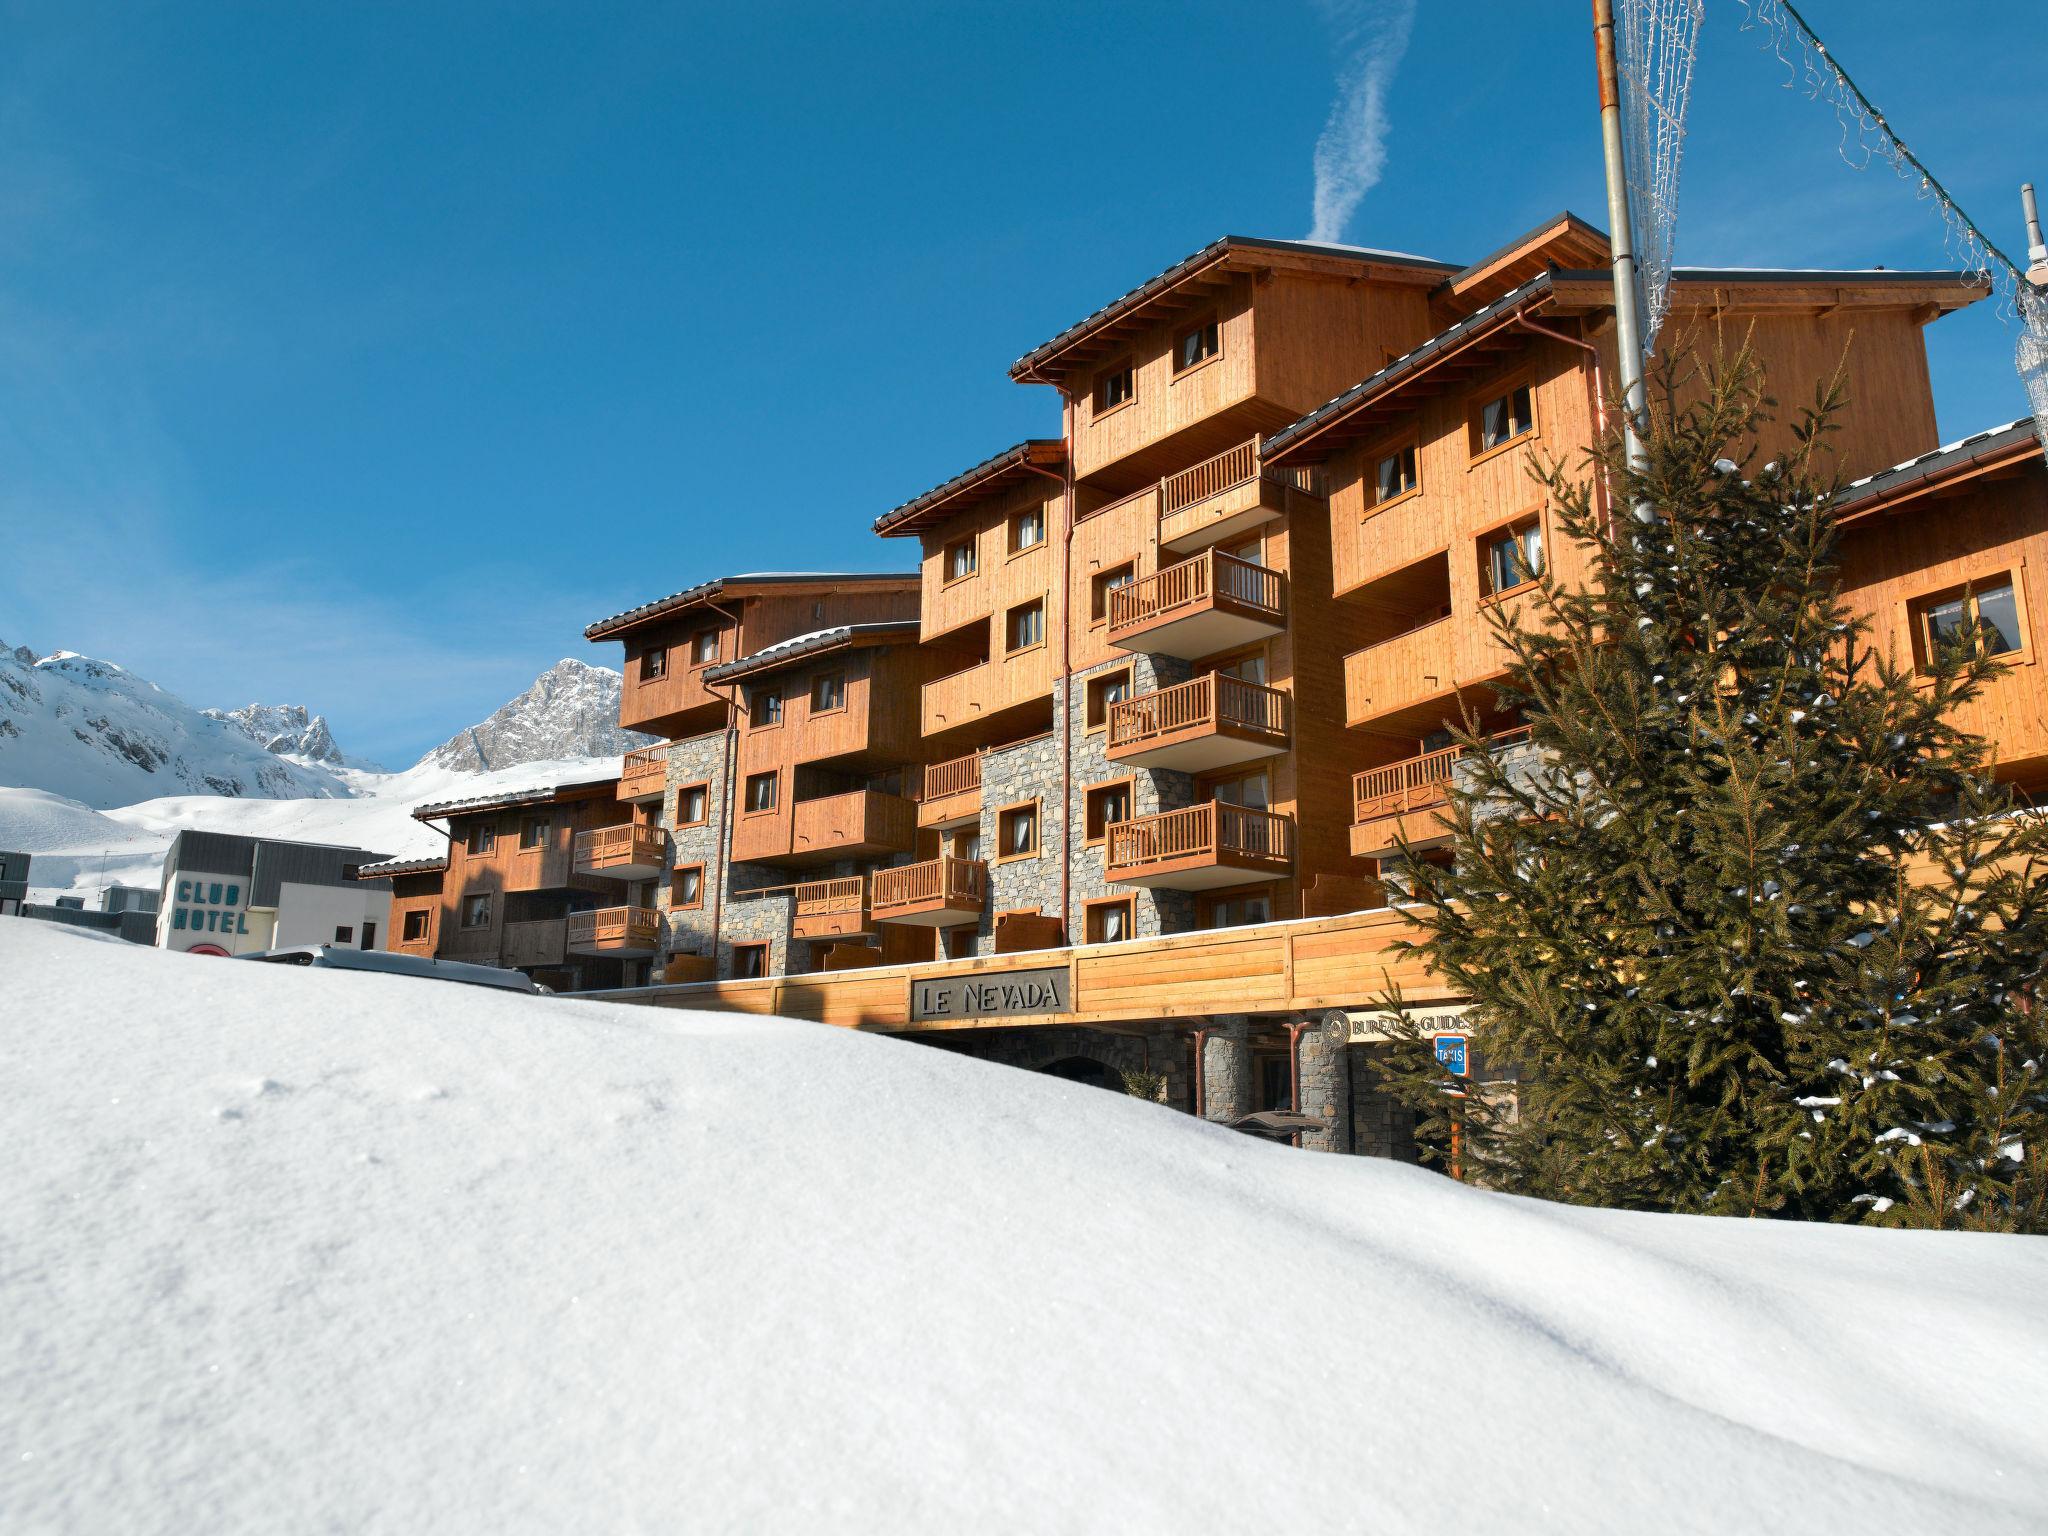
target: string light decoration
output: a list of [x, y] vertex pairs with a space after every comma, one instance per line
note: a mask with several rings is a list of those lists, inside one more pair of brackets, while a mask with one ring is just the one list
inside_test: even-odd
[[1742, 29], [1765, 31], [1769, 46], [1788, 72], [1786, 84], [1830, 105], [1842, 127], [1838, 151], [1851, 169], [1864, 170], [1875, 160], [1887, 163], [1925, 199], [1935, 204], [1943, 220], [1949, 254], [1971, 277], [1988, 279], [2000, 295], [2000, 317], [2017, 320], [2021, 330], [2014, 361], [2029, 400], [2037, 437], [2048, 456], [2048, 291], [2033, 282], [1968, 215], [1935, 176], [1903, 142], [1885, 117], [1849, 76], [1790, 0], [1741, 0], [1746, 14]]
[[1630, 194], [1632, 233], [1642, 299], [1642, 349], [1647, 362], [1668, 307], [1685, 117], [1705, 0], [1622, 0], [1616, 9], [1617, 70], [1621, 83], [1626, 176]]

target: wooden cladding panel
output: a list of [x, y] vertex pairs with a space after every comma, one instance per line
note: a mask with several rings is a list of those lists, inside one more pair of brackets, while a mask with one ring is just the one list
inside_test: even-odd
[[[925, 640], [935, 639], [979, 619], [1000, 618], [1009, 606], [1050, 588], [1055, 580], [1057, 541], [1065, 497], [1060, 483], [1035, 475], [1003, 497], [962, 514], [923, 534], [921, 634]], [[1008, 549], [1010, 517], [1025, 510], [1037, 510], [1043, 515], [1046, 537], [1039, 546], [1012, 556]], [[976, 545], [975, 574], [949, 583], [945, 568], [946, 550], [968, 539]]]
[[[615, 896], [620, 883], [604, 877], [576, 873], [574, 846], [578, 833], [631, 823], [633, 808], [605, 794], [581, 799], [449, 818], [453, 837], [448, 852], [449, 863], [432, 926], [438, 940], [436, 955], [491, 964], [512, 964], [505, 959], [506, 895], [516, 892], [578, 888]], [[490, 924], [470, 930], [460, 926], [464, 897], [473, 894], [491, 894]], [[548, 820], [548, 837], [538, 849], [519, 848], [521, 829], [528, 817]], [[491, 852], [472, 856], [467, 849], [470, 828], [486, 824], [495, 828], [495, 844]]]
[[1298, 415], [1316, 408], [1421, 343], [1438, 328], [1429, 316], [1428, 285], [1356, 282], [1335, 278], [1280, 278], [1259, 288], [1257, 295], [1257, 388], [1260, 396], [1288, 406]]

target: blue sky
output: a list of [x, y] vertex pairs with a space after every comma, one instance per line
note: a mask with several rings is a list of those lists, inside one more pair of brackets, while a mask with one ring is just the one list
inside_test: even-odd
[[[1587, 6], [1422, 5], [1397, 62], [1383, 45], [1400, 5], [1226, 4], [810, 7], [74, 4], [8, 7], [0, 56], [0, 638], [116, 659], [201, 705], [299, 701], [328, 713], [345, 748], [399, 765], [504, 700], [560, 655], [617, 662], [579, 635], [588, 620], [729, 570], [905, 567], [913, 551], [867, 532], [876, 514], [1020, 436], [1057, 431], [1053, 396], [1009, 383], [1007, 363], [1047, 335], [1223, 232], [1301, 236], [1311, 227], [1314, 150], [1356, 46], [1380, 39], [1384, 172], [1344, 225], [1349, 240], [1468, 261], [1564, 206], [1604, 223]], [[1939, 222], [1888, 169], [1844, 166], [1831, 113], [1791, 90], [1732, 0], [1709, 0], [1684, 178], [1678, 259], [1692, 264], [1944, 265]], [[2018, 182], [2048, 182], [2048, 43], [2023, 3], [1810, 0], [1806, 14], [1921, 154], [2016, 256]], [[1928, 332], [1944, 436], [2022, 414], [2009, 330], [1985, 304]]]

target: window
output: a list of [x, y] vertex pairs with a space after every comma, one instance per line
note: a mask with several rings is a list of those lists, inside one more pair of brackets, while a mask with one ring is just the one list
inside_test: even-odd
[[716, 629], [708, 629], [697, 632], [691, 643], [691, 659], [693, 665], [701, 666], [717, 662], [721, 654], [721, 632]]
[[756, 690], [752, 698], [751, 723], [756, 728], [766, 728], [780, 726], [783, 720], [783, 698], [779, 688], [768, 687]]
[[484, 893], [465, 896], [462, 908], [462, 928], [472, 929], [489, 927], [491, 920], [491, 894]]
[[1091, 844], [1103, 841], [1110, 825], [1130, 819], [1132, 807], [1132, 785], [1129, 779], [1091, 786], [1085, 791], [1084, 800], [1086, 840]]
[[1494, 596], [1529, 584], [1542, 576], [1543, 554], [1540, 518], [1532, 517], [1483, 536], [1481, 540], [1481, 590], [1483, 596]]
[[666, 675], [668, 653], [665, 646], [651, 646], [640, 655], [640, 677], [643, 682], [649, 682], [661, 679]]
[[2017, 593], [2011, 573], [1997, 573], [1965, 586], [1924, 597], [1913, 604], [1914, 638], [1917, 662], [1923, 671], [1930, 670], [1942, 647], [1962, 646], [1987, 656], [2013, 655], [2022, 649], [2022, 634]]
[[749, 776], [745, 785], [745, 808], [750, 813], [774, 810], [778, 802], [779, 779], [777, 772], [770, 771]]
[[354, 930], [353, 925], [339, 925], [335, 928], [333, 943], [340, 945], [345, 945], [354, 943]]
[[1099, 674], [1087, 680], [1085, 696], [1085, 724], [1088, 729], [1098, 729], [1106, 725], [1113, 705], [1131, 698], [1132, 689], [1131, 670], [1126, 667]]
[[521, 850], [533, 850], [545, 847], [550, 839], [551, 823], [547, 817], [527, 817], [522, 820], [519, 842]]
[[970, 827], [956, 831], [952, 835], [950, 852], [952, 857], [971, 862], [981, 860], [981, 841], [978, 829]]
[[1211, 899], [1207, 904], [1203, 916], [1203, 926], [1210, 928], [1223, 928], [1271, 921], [1271, 902], [1268, 895], [1259, 894]]
[[1527, 384], [1520, 384], [1507, 389], [1499, 395], [1484, 401], [1473, 413], [1469, 423], [1471, 452], [1475, 455], [1491, 451], [1533, 431], [1534, 425], [1531, 391]]
[[1381, 504], [1416, 490], [1418, 484], [1416, 451], [1413, 445], [1405, 445], [1378, 459], [1376, 465], [1375, 502]]
[[971, 538], [947, 546], [944, 555], [944, 581], [950, 583], [964, 579], [975, 574], [977, 567], [977, 543]]
[[670, 904], [673, 909], [691, 909], [701, 907], [702, 901], [703, 865], [677, 866], [672, 875]]
[[1045, 539], [1045, 516], [1042, 508], [1034, 508], [1013, 514], [1009, 523], [1009, 549], [1012, 554], [1020, 553], [1039, 546]]
[[1218, 782], [1213, 786], [1212, 797], [1217, 802], [1241, 807], [1264, 810], [1270, 806], [1268, 777], [1264, 769], [1256, 772]]
[[1242, 682], [1263, 686], [1267, 680], [1265, 653], [1263, 649], [1216, 665], [1213, 670], [1217, 675], [1230, 677]]
[[977, 929], [972, 926], [962, 926], [942, 930], [945, 958], [971, 958], [976, 952]]
[[1133, 904], [1130, 898], [1088, 903], [1085, 910], [1084, 930], [1085, 940], [1089, 944], [1118, 942], [1134, 937]]
[[376, 948], [376, 924], [370, 921], [366, 921], [362, 924], [360, 946], [363, 950], [370, 950]]
[[1034, 856], [1039, 852], [1039, 805], [1035, 801], [1003, 809], [998, 816], [998, 862]]
[[846, 702], [846, 681], [844, 672], [836, 671], [819, 675], [812, 683], [810, 709], [815, 714], [832, 712], [844, 709]]
[[701, 783], [680, 787], [677, 792], [675, 816], [675, 822], [678, 827], [702, 826], [708, 819], [708, 785]]
[[1128, 403], [1135, 397], [1135, 374], [1131, 364], [1124, 362], [1096, 375], [1093, 392], [1095, 416], [1101, 416]]
[[1136, 579], [1134, 563], [1127, 562], [1119, 566], [1095, 574], [1091, 579], [1091, 620], [1099, 622], [1107, 618], [1111, 604], [1110, 594], [1133, 583]]
[[469, 828], [467, 836], [467, 852], [472, 857], [481, 857], [490, 855], [494, 852], [497, 829], [495, 823], [475, 823]]
[[1044, 643], [1044, 604], [1042, 598], [1010, 609], [1006, 617], [1006, 650], [1012, 654]]
[[1173, 369], [1176, 374], [1185, 372], [1220, 354], [1220, 334], [1218, 322], [1212, 318], [1180, 334], [1176, 339], [1173, 355]]
[[769, 945], [764, 942], [734, 944], [732, 952], [734, 977], [738, 979], [760, 978], [768, 975], [769, 955]]
[[1257, 1088], [1256, 1109], [1260, 1111], [1285, 1111], [1291, 1109], [1293, 1102], [1292, 1066], [1289, 1055], [1283, 1052], [1259, 1052], [1254, 1054], [1253, 1065]]
[[406, 911], [403, 921], [403, 941], [408, 942], [423, 942], [428, 939], [430, 931], [430, 913], [426, 909]]

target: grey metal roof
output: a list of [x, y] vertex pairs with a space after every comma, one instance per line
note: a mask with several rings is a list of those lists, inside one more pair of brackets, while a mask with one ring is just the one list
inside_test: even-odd
[[1938, 480], [1957, 470], [1981, 461], [2004, 457], [2016, 448], [2036, 441], [2034, 417], [2028, 416], [1971, 435], [1911, 459], [1846, 484], [1833, 502], [1837, 512], [1850, 512], [1862, 504], [1892, 496], [1922, 482]]
[[1145, 304], [1203, 268], [1237, 251], [1288, 251], [1353, 259], [1364, 265], [1408, 267], [1421, 272], [1447, 276], [1459, 270], [1457, 265], [1410, 254], [1343, 245], [1281, 239], [1227, 235], [1205, 246], [1027, 352], [1012, 365], [1009, 376], [1018, 380], [1034, 371], [1040, 364], [1097, 328]]
[[490, 809], [510, 808], [551, 801], [566, 792], [617, 783], [617, 773], [593, 778], [423, 804], [413, 810], [412, 815], [415, 820], [437, 819], [448, 815]]
[[920, 620], [912, 618], [848, 624], [813, 632], [774, 644], [750, 655], [705, 668], [703, 674], [705, 681], [715, 683], [770, 671], [812, 655], [854, 645], [866, 640], [882, 640], [894, 637], [914, 639], [920, 633]]
[[1065, 462], [1065, 445], [1062, 439], [1027, 439], [997, 453], [924, 493], [878, 517], [873, 524], [874, 533], [887, 537], [914, 521], [920, 514], [984, 483], [1002, 478], [1010, 469], [1023, 467], [1036, 456], [1051, 462]]
[[718, 578], [646, 603], [591, 624], [584, 631], [587, 640], [600, 640], [612, 633], [689, 606], [716, 598], [724, 592], [752, 587], [800, 584], [886, 582], [915, 584], [919, 579], [916, 573], [866, 571], [862, 572], [794, 572], [756, 573]]

